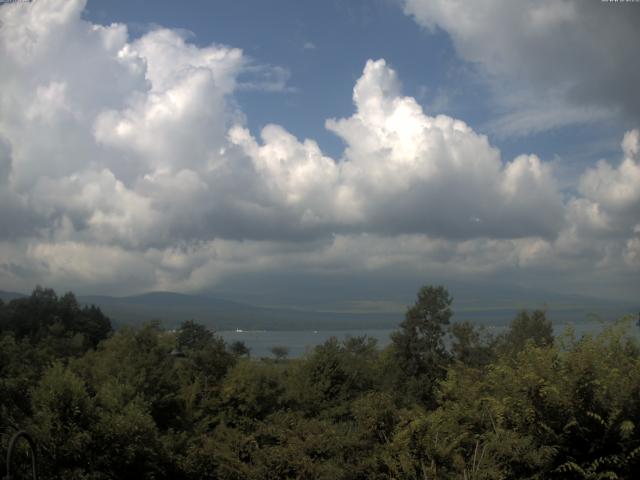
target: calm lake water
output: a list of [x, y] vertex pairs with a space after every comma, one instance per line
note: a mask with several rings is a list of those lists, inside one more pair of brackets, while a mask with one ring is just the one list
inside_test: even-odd
[[[218, 331], [217, 334], [221, 335], [228, 343], [238, 340], [243, 341], [250, 350], [252, 357], [272, 357], [271, 348], [275, 346], [286, 346], [289, 350], [289, 357], [299, 357], [316, 346], [322, 344], [332, 337], [343, 340], [349, 337], [366, 336], [376, 339], [379, 347], [384, 347], [390, 343], [390, 334], [397, 329], [365, 329], [361, 330], [294, 331], [290, 330], [276, 331], [263, 330], [255, 331]], [[606, 324], [600, 321], [572, 323], [577, 338], [588, 333], [593, 334], [601, 332]], [[556, 336], [563, 334], [569, 324], [565, 323], [554, 324], [554, 332]], [[493, 333], [498, 333], [507, 327], [501, 326], [486, 326], [487, 330]], [[636, 335], [640, 335], [640, 328], [633, 325], [631, 330]]]

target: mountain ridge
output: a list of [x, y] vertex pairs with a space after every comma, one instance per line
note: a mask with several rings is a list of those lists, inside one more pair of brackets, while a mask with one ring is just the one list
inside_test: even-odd
[[[205, 295], [188, 294], [166, 291], [153, 291], [129, 296], [77, 295], [78, 301], [83, 305], [96, 305], [111, 319], [115, 326], [138, 325], [151, 320], [159, 320], [166, 328], [174, 328], [187, 320], [194, 320], [216, 330], [255, 329], [280, 330], [372, 329], [397, 327], [404, 317], [404, 311], [351, 311], [328, 307], [320, 311], [299, 306], [281, 306], [275, 307], [261, 306]], [[555, 294], [548, 302], [541, 302], [536, 294], [529, 302], [518, 299], [495, 299], [494, 303], [490, 299], [474, 297], [458, 300], [458, 308], [453, 300], [454, 321], [469, 321], [480, 324], [497, 325], [508, 323], [519, 310], [542, 308], [546, 309], [551, 320], [557, 322], [579, 322], [595, 316], [608, 321], [626, 314], [635, 314], [638, 309], [630, 303], [576, 296]], [[0, 299], [6, 302], [28, 296], [18, 292], [0, 291]]]

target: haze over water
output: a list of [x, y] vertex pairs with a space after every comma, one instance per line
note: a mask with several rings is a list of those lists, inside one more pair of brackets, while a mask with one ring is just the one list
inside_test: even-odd
[[[353, 330], [287, 331], [251, 330], [239, 332], [235, 331], [222, 331], [216, 332], [228, 342], [241, 341], [250, 349], [251, 357], [273, 357], [271, 349], [276, 346], [283, 346], [289, 349], [289, 358], [299, 357], [310, 351], [316, 346], [323, 344], [332, 337], [342, 341], [350, 337], [361, 337], [366, 336], [376, 340], [378, 347], [383, 348], [389, 345], [391, 333], [398, 329], [357, 329]], [[592, 320], [575, 323], [560, 322], [553, 325], [554, 336], [559, 339], [566, 331], [568, 327], [572, 327], [576, 339], [587, 334], [594, 335], [599, 334], [610, 322]], [[500, 326], [487, 326], [487, 332], [498, 334], [506, 330], [506, 325]], [[632, 327], [631, 332], [640, 339], [640, 329]]]

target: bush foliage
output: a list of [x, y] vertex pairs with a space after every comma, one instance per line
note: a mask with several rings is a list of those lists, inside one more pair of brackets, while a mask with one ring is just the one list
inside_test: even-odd
[[39, 444], [41, 478], [50, 479], [465, 479], [632, 479], [640, 470], [640, 347], [631, 332], [631, 320], [616, 323], [599, 334], [576, 338], [571, 331], [556, 339], [544, 311], [520, 312], [505, 333], [494, 337], [468, 323], [450, 323], [453, 301], [444, 287], [423, 287], [388, 347], [380, 349], [372, 338], [332, 339], [300, 358], [288, 359], [285, 350], [274, 352], [275, 358], [253, 359], [244, 345], [227, 345], [218, 335], [189, 320], [177, 331], [166, 331], [153, 321], [137, 329], [125, 327], [116, 331], [98, 308], [80, 306], [72, 293], [59, 297], [51, 290], [37, 288], [30, 297], [0, 305], [0, 432], [19, 427], [31, 431]]

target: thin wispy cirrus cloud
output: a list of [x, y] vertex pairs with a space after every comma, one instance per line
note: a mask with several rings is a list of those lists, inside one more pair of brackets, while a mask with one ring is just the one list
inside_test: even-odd
[[[253, 130], [237, 96], [250, 89], [265, 95], [314, 95], [292, 83], [296, 72], [222, 43], [201, 45], [176, 26], [155, 27], [134, 38], [123, 23], [98, 24], [83, 17], [84, 1], [40, 1], [0, 6], [0, 289], [27, 291], [37, 283], [86, 292], [121, 294], [158, 290], [189, 292], [213, 291], [231, 277], [293, 273], [312, 276], [383, 276], [389, 273], [440, 280], [508, 278], [528, 285], [615, 298], [634, 298], [640, 267], [640, 133], [636, 127], [620, 130], [618, 155], [584, 167], [571, 192], [560, 188], [550, 161], [527, 151], [507, 159], [485, 134], [460, 118], [430, 112], [415, 98], [404, 93], [399, 73], [390, 61], [377, 57], [363, 59], [353, 85], [330, 85], [330, 89], [352, 89], [351, 114], [325, 119], [325, 127], [345, 144], [340, 155], [329, 155], [317, 140], [295, 136], [287, 125], [268, 124]], [[513, 92], [543, 92], [552, 83], [561, 87], [544, 101], [562, 100], [557, 125], [544, 113], [534, 121], [556, 126], [582, 120], [571, 108], [599, 111], [637, 121], [637, 64], [625, 65], [629, 49], [615, 52], [613, 59], [591, 48], [595, 41], [573, 31], [593, 23], [602, 34], [613, 32], [612, 45], [638, 38], [626, 14], [611, 10], [605, 23], [593, 21], [594, 7], [565, 2], [549, 11], [526, 5], [496, 7], [492, 1], [472, 4], [409, 1], [396, 6], [424, 27], [446, 29], [463, 61], [477, 62], [495, 82], [522, 82]], [[570, 51], [586, 63], [610, 62], [592, 76], [585, 76], [579, 64], [565, 62]], [[558, 52], [536, 36], [560, 33], [571, 38]], [[494, 27], [515, 20], [535, 23], [524, 31], [516, 21], [506, 32]], [[607, 93], [596, 88], [608, 81], [614, 87]], [[532, 128], [524, 118], [516, 130]], [[497, 116], [496, 126], [509, 117]], [[530, 65], [519, 59], [527, 53]]]

